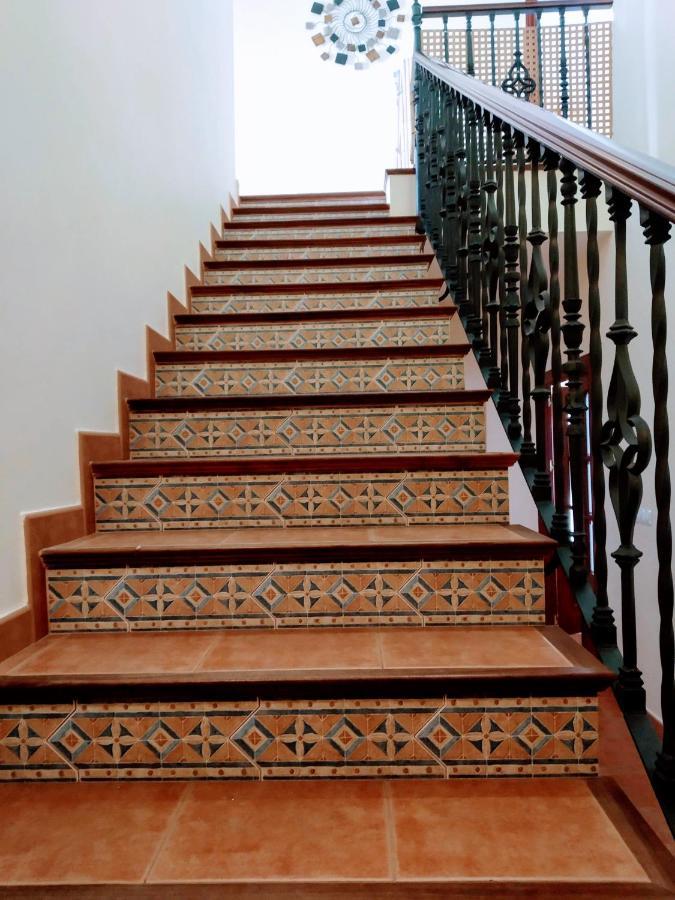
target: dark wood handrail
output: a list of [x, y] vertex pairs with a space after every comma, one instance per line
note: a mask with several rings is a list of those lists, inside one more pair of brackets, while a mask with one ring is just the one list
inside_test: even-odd
[[633, 151], [530, 103], [517, 99], [442, 62], [430, 59], [420, 52], [415, 52], [415, 62], [443, 82], [514, 128], [570, 161], [584, 171], [592, 174], [615, 187], [624, 194], [672, 222], [675, 222], [675, 168], [645, 154]]
[[515, 11], [521, 11], [529, 14], [547, 10], [556, 11], [562, 8], [567, 10], [588, 8], [593, 9], [613, 7], [613, 0], [570, 0], [522, 0], [522, 2], [516, 2], [509, 4], [490, 2], [475, 4], [456, 4], [444, 6], [428, 7], [422, 11], [423, 18], [436, 18], [462, 16], [467, 14], [476, 15], [485, 15], [493, 12], [498, 15], [511, 14]]

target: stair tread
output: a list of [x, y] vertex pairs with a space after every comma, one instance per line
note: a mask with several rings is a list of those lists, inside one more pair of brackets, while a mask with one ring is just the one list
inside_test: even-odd
[[465, 357], [471, 349], [471, 345], [467, 343], [438, 344], [406, 347], [383, 347], [310, 349], [226, 351], [200, 350], [155, 351], [153, 355], [157, 364], [179, 364], [193, 362], [255, 362], [320, 361], [341, 360], [354, 361], [427, 359], [432, 358]]
[[224, 239], [215, 239], [214, 244], [215, 250], [230, 249], [244, 250], [255, 249], [298, 249], [324, 247], [353, 247], [401, 244], [417, 245], [423, 248], [426, 243], [426, 237], [415, 234], [376, 235], [365, 237], [353, 237], [301, 238], [263, 239], [252, 239], [245, 243]]
[[399, 255], [390, 254], [378, 256], [367, 257], [360, 259], [349, 257], [284, 260], [249, 260], [245, 261], [213, 260], [204, 261], [203, 265], [206, 272], [213, 271], [244, 271], [260, 269], [269, 269], [273, 270], [286, 269], [328, 268], [333, 267], [345, 268], [356, 267], [360, 268], [369, 267], [375, 268], [389, 266], [419, 266], [422, 262], [430, 266], [435, 258], [433, 254], [421, 253], [417, 255]]
[[303, 550], [308, 554], [324, 549], [351, 552], [361, 548], [375, 552], [395, 551], [402, 557], [405, 551], [413, 558], [425, 548], [439, 552], [519, 551], [546, 554], [555, 547], [555, 542], [546, 536], [519, 525], [491, 524], [467, 524], [463, 525], [387, 526], [345, 526], [338, 528], [318, 526], [285, 528], [249, 528], [182, 530], [162, 532], [118, 532], [96, 533], [44, 549], [41, 554], [44, 559], [49, 560], [67, 555], [137, 553], [141, 554], [195, 552], [217, 553], [226, 551], [267, 550], [273, 553], [285, 550]]
[[411, 407], [441, 407], [449, 405], [461, 405], [484, 404], [493, 395], [490, 389], [457, 389], [452, 391], [438, 392], [385, 392], [375, 400], [371, 394], [355, 393], [287, 396], [261, 394], [254, 397], [241, 396], [199, 397], [131, 398], [126, 401], [130, 410], [141, 412], [207, 411], [245, 410], [271, 408], [280, 409], [310, 408], [322, 409], [364, 407], [370, 410], [400, 406]]
[[420, 279], [409, 279], [382, 281], [348, 281], [336, 283], [322, 282], [311, 284], [271, 284], [267, 285], [255, 284], [238, 285], [218, 284], [213, 285], [199, 284], [191, 285], [189, 291], [191, 296], [254, 295], [298, 294], [299, 295], [365, 293], [369, 294], [405, 291], [411, 293], [420, 290], [426, 291], [434, 289], [440, 292], [444, 289], [443, 279], [428, 276]]
[[351, 309], [343, 310], [293, 311], [273, 313], [244, 313], [240, 314], [212, 313], [179, 314], [174, 316], [175, 325], [196, 325], [205, 326], [213, 324], [234, 325], [249, 324], [264, 325], [270, 323], [296, 323], [301, 324], [317, 322], [344, 322], [344, 323], [381, 320], [391, 322], [402, 320], [428, 320], [452, 318], [457, 312], [457, 306], [447, 301], [443, 301], [434, 306], [426, 307], [410, 307], [382, 309], [374, 308], [357, 310]]
[[258, 631], [155, 633], [75, 634], [47, 636], [0, 664], [0, 684], [9, 687], [47, 679], [49, 683], [91, 681], [116, 685], [198, 683], [274, 684], [280, 681], [311, 686], [328, 682], [359, 682], [376, 694], [381, 681], [422, 681], [429, 691], [441, 689], [439, 678], [450, 683], [485, 680], [502, 696], [509, 696], [514, 679], [534, 679], [537, 693], [544, 696], [550, 680], [580, 681], [602, 685], [614, 679], [610, 671], [557, 626], [505, 626], [499, 630], [499, 641], [488, 627], [459, 625], [421, 628], [403, 626], [391, 629], [371, 628], [269, 629]]
[[[475, 780], [421, 780], [374, 782], [257, 781], [198, 784], [152, 783], [6, 784], [2, 790], [7, 823], [0, 846], [0, 870], [4, 883], [32, 886], [45, 897], [48, 884], [84, 884], [87, 897], [98, 884], [108, 896], [156, 896], [158, 889], [165, 895], [263, 897], [273, 900], [328, 900], [419, 897], [434, 900], [461, 895], [501, 897], [525, 894], [545, 899], [572, 895], [612, 900], [619, 896], [672, 896], [675, 886], [672, 856], [611, 778], [482, 779]], [[96, 834], [96, 853], [72, 853], [73, 848], [89, 845]], [[35, 823], [42, 822], [39, 854], [35, 850]], [[73, 886], [66, 888], [70, 897], [86, 896]], [[120, 834], [124, 834], [125, 852], [119, 854]]]

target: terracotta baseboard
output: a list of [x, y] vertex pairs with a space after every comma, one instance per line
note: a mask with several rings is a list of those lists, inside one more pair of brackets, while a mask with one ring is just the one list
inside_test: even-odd
[[20, 651], [34, 640], [34, 627], [33, 612], [30, 607], [25, 607], [0, 619], [0, 662]]

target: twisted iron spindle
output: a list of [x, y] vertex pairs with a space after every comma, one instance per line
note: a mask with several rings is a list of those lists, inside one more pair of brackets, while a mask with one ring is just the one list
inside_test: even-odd
[[[518, 176], [518, 219], [520, 287], [520, 307], [523, 312], [528, 304], [528, 284], [527, 280], [528, 260], [527, 235], [528, 231], [527, 218], [526, 163], [524, 135], [520, 132], [514, 134]], [[525, 316], [521, 315], [521, 381], [523, 438], [520, 448], [520, 464], [526, 468], [532, 468], [536, 463], [536, 449], [532, 439], [532, 419], [530, 357], [529, 338], [525, 325]]]
[[520, 324], [519, 320], [520, 308], [519, 289], [521, 276], [519, 270], [519, 244], [514, 179], [514, 136], [510, 125], [503, 123], [503, 139], [505, 179], [505, 226], [504, 230], [505, 278], [505, 295], [504, 308], [508, 350], [509, 384], [507, 414], [508, 418], [507, 429], [508, 434], [513, 440], [521, 436], [519, 387], [519, 340]]
[[488, 339], [489, 359], [487, 363], [487, 385], [491, 388], [497, 388], [501, 385], [500, 372], [498, 365], [499, 313], [500, 309], [499, 296], [499, 216], [496, 198], [498, 184], [495, 178], [495, 157], [493, 119], [487, 111], [483, 116], [486, 129], [486, 173], [483, 187], [486, 197], [485, 237], [483, 254], [487, 288], [487, 298], [486, 309], [488, 317]]

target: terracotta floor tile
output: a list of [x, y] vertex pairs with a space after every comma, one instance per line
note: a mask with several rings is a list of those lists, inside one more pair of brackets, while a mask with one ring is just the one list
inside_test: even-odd
[[504, 668], [530, 666], [553, 667], [570, 667], [570, 662], [537, 630], [530, 627], [500, 629], [499, 640], [495, 640], [494, 632], [490, 628], [457, 629], [453, 627], [417, 630], [413, 635], [414, 629], [398, 629], [394, 632], [381, 632], [383, 663], [385, 667], [426, 668], [435, 666]]
[[190, 672], [194, 670], [215, 639], [213, 634], [148, 634], [74, 635], [49, 637], [38, 643], [29, 659], [22, 662], [12, 671], [12, 675], [47, 674], [152, 674], [166, 672]]
[[[389, 785], [394, 821], [398, 859], [398, 877], [402, 879], [458, 879], [493, 878], [543, 880], [573, 880], [646, 882], [648, 877], [584, 782], [566, 780], [525, 780], [517, 782], [504, 780], [497, 784], [493, 782], [393, 782]], [[593, 847], [592, 854], [579, 850]]]
[[382, 784], [313, 782], [257, 783], [242, 783], [189, 786], [183, 804], [149, 876], [151, 882], [200, 880], [351, 879], [387, 879], [391, 873], [385, 822], [385, 802]]
[[245, 633], [218, 635], [213, 646], [199, 667], [199, 671], [262, 669], [321, 669], [380, 668], [378, 635], [376, 631], [365, 632], [342, 629], [318, 630], [278, 631], [270, 633]]
[[184, 785], [131, 783], [127, 784], [78, 784], [74, 785], [22, 784], [0, 786], [0, 884], [35, 883], [55, 883], [137, 882], [142, 880], [158, 849], [162, 836], [184, 790]]

